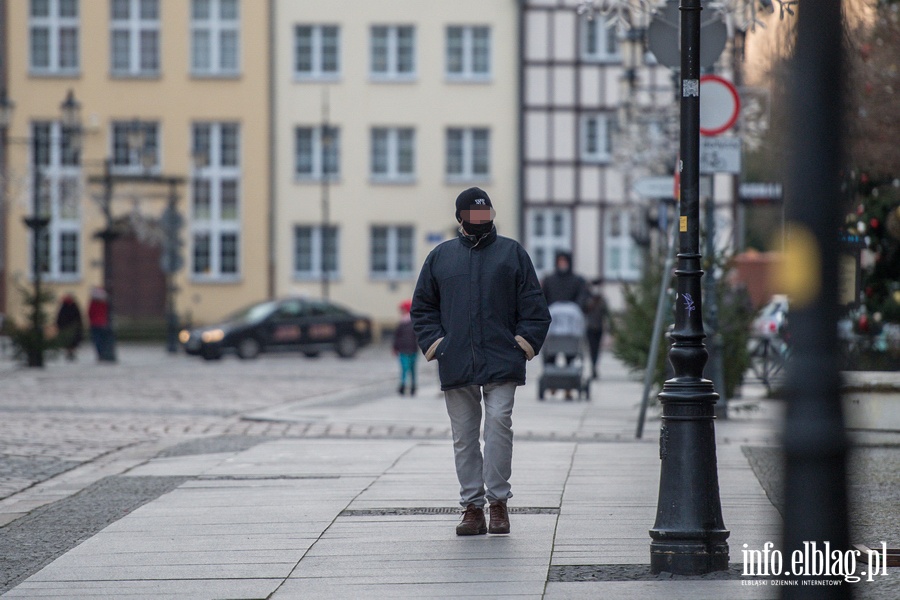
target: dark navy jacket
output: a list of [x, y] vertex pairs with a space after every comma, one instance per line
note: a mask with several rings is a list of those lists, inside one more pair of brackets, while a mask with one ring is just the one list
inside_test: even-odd
[[499, 236], [494, 229], [476, 242], [473, 238], [460, 233], [457, 238], [442, 243], [433, 249], [423, 264], [412, 300], [411, 316], [420, 348], [428, 359], [437, 357], [442, 390], [477, 384], [512, 382], [522, 386], [525, 382], [525, 362], [539, 352], [547, 333], [551, 317], [529, 255], [517, 241]]

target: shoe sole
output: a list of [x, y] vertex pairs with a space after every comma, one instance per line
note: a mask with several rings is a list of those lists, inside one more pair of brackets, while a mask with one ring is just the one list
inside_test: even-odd
[[476, 532], [463, 532], [457, 531], [456, 534], [458, 536], [467, 536], [482, 535], [487, 534], [487, 528], [483, 529]]
[[488, 532], [491, 534], [509, 534], [510, 530], [507, 528], [504, 530], [489, 530]]

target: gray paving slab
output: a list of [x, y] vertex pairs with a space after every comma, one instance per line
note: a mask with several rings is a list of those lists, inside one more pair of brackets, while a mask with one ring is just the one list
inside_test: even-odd
[[116, 599], [121, 598], [147, 599], [186, 598], [193, 600], [220, 600], [224, 598], [236, 600], [257, 600], [268, 597], [281, 584], [281, 579], [266, 579], [257, 577], [237, 580], [208, 579], [120, 581], [87, 581], [45, 582], [27, 581], [3, 596], [5, 598], [24, 598], [28, 599], [53, 598], [60, 598], [68, 600], [84, 600], [102, 598]]
[[[304, 395], [278, 402], [240, 401], [249, 409], [245, 432], [256, 438], [234, 436], [220, 444], [200, 440], [149, 460], [128, 462], [124, 477], [186, 477], [180, 485], [103, 528], [13, 589], [8, 597], [120, 598], [372, 598], [630, 598], [751, 599], [777, 597], [775, 588], [749, 585], [729, 574], [717, 579], [667, 579], [648, 575], [650, 529], [655, 518], [659, 476], [658, 412], [651, 408], [643, 440], [633, 439], [641, 382], [608, 360], [591, 402], [538, 401], [535, 365], [529, 365], [530, 384], [516, 391], [512, 535], [459, 538], [453, 532], [459, 516], [452, 450], [443, 403], [434, 384], [424, 384], [415, 400], [368, 387], [327, 395]], [[717, 461], [723, 517], [730, 534], [731, 563], [739, 563], [742, 544], [757, 548], [781, 535], [781, 518], [753, 471], [741, 446], [778, 444], [779, 403], [717, 423]], [[625, 580], [578, 581], [566, 569], [596, 567], [624, 573]], [[266, 371], [257, 363], [243, 376], [262, 376]], [[284, 362], [276, 370], [288, 381]], [[299, 435], [269, 435], [271, 431], [293, 432]], [[424, 379], [435, 374], [429, 364]]]
[[471, 598], [486, 597], [498, 599], [535, 600], [542, 598], [544, 582], [531, 582], [453, 583], [436, 582], [426, 583], [388, 583], [378, 584], [365, 581], [339, 581], [308, 579], [292, 579], [284, 583], [272, 597], [272, 600], [290, 600], [295, 599], [318, 600], [333, 600], [337, 598], [362, 598], [373, 600], [400, 598]]
[[609, 582], [548, 583], [544, 600], [596, 600], [600, 598], [614, 598], [618, 600], [646, 600], [650, 598], [680, 598], [694, 600], [720, 600], [729, 599], [752, 600], [777, 600], [781, 592], [776, 588], [743, 585], [741, 581], [668, 581]]

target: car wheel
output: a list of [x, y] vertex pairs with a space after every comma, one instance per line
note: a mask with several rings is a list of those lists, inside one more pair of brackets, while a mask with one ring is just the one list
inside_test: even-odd
[[351, 335], [343, 335], [338, 340], [336, 344], [335, 349], [338, 355], [343, 358], [350, 358], [355, 355], [359, 347], [357, 339]]
[[237, 349], [238, 355], [241, 359], [251, 359], [256, 358], [259, 354], [261, 349], [259, 341], [252, 337], [247, 337], [240, 342]]

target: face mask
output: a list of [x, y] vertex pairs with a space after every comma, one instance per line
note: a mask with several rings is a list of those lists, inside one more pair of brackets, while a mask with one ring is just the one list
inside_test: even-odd
[[484, 223], [476, 224], [470, 223], [463, 221], [463, 227], [466, 233], [476, 236], [480, 236], [489, 233], [492, 229], [493, 225], [493, 221], [488, 221]]

